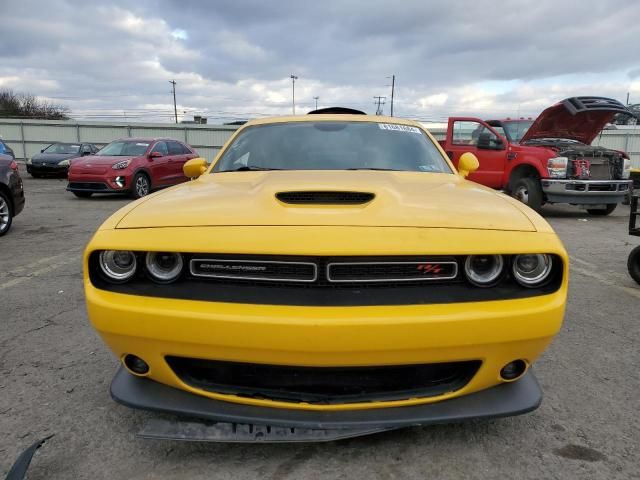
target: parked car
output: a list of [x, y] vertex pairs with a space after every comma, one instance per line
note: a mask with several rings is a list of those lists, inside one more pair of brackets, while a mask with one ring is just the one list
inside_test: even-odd
[[0, 154], [0, 236], [5, 235], [9, 230], [12, 224], [13, 218], [24, 209], [25, 199], [22, 180], [18, 170], [18, 165], [12, 156]]
[[9, 156], [13, 159], [15, 159], [15, 155], [13, 150], [11, 149], [7, 143], [5, 143], [1, 138], [0, 140], [0, 155], [5, 155]]
[[568, 203], [581, 206], [593, 215], [608, 215], [624, 200], [629, 190], [631, 163], [627, 153], [589, 145], [616, 114], [630, 114], [627, 108], [617, 100], [601, 97], [574, 97], [562, 101], [544, 110], [535, 120], [527, 119], [484, 120], [468, 117], [453, 117], [449, 119], [446, 139], [440, 143], [455, 165], [464, 152], [474, 153], [480, 161], [480, 168], [470, 176], [471, 180], [496, 189], [504, 190], [537, 211], [546, 203]]
[[27, 172], [31, 174], [34, 178], [52, 174], [59, 175], [66, 175], [70, 164], [74, 159], [94, 154], [99, 150], [95, 145], [88, 143], [70, 143], [56, 142], [41, 150], [41, 153], [34, 155], [31, 159], [27, 160], [26, 165]]
[[182, 169], [185, 162], [197, 157], [197, 153], [189, 146], [179, 141], [166, 138], [127, 138], [113, 141], [92, 156], [74, 161], [69, 168], [67, 190], [82, 198], [90, 197], [94, 193], [126, 193], [137, 199], [146, 195], [153, 190], [187, 181]]
[[327, 113], [250, 121], [230, 138], [213, 166], [198, 158], [184, 164], [184, 176], [196, 179], [120, 209], [98, 229], [84, 252], [84, 283], [89, 319], [123, 365], [110, 387], [114, 399], [130, 407], [201, 417], [214, 421], [283, 427], [287, 437], [294, 437], [293, 428], [348, 429], [349, 433], [523, 413], [538, 408], [542, 393], [530, 367], [561, 328], [567, 294], [568, 258], [562, 243], [545, 220], [527, 206], [463, 178], [479, 166], [472, 153], [459, 157], [458, 172], [428, 132], [419, 123], [390, 117]]

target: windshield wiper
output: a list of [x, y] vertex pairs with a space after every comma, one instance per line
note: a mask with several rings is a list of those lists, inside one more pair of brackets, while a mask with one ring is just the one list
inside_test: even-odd
[[266, 167], [252, 166], [242, 166], [235, 169], [223, 170], [218, 171], [217, 173], [233, 172], [246, 171], [265, 171], [278, 170], [282, 170], [282, 169]]

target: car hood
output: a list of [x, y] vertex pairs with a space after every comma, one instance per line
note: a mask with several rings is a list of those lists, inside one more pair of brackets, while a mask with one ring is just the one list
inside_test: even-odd
[[[358, 226], [460, 228], [490, 230], [535, 231], [535, 227], [524, 212], [525, 208], [506, 196], [472, 182], [464, 181], [458, 175], [409, 172], [337, 171], [271, 171], [267, 172], [239, 172], [206, 174], [198, 179], [145, 198], [135, 207], [127, 211], [117, 224], [118, 229], [135, 228], [213, 226]], [[277, 199], [275, 194], [301, 191], [367, 192], [375, 195], [374, 199], [364, 204], [288, 204]]]
[[590, 144], [606, 125], [611, 122], [614, 116], [619, 113], [632, 114], [623, 104], [615, 100], [603, 97], [573, 97], [564, 100], [544, 110], [536, 119], [519, 142], [524, 143], [529, 140], [540, 138], [563, 138], [576, 140], [585, 144]]
[[49, 162], [54, 161], [58, 162], [67, 159], [78, 157], [80, 155], [79, 153], [63, 154], [41, 153], [33, 156], [31, 160], [34, 162]]

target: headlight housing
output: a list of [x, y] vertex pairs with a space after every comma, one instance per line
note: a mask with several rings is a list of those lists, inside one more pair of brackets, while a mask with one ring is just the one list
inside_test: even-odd
[[544, 254], [522, 254], [514, 256], [512, 264], [512, 269], [514, 277], [519, 284], [525, 287], [537, 287], [543, 285], [549, 278], [553, 264], [553, 260], [551, 256]]
[[465, 260], [464, 269], [467, 279], [473, 284], [480, 287], [489, 287], [494, 285], [500, 278], [504, 269], [504, 260], [502, 255], [470, 255]]
[[111, 283], [122, 283], [127, 281], [135, 274], [137, 267], [137, 261], [135, 253], [130, 251], [108, 250], [100, 253], [99, 260], [99, 265], [102, 272]]
[[129, 160], [122, 160], [112, 165], [112, 169], [117, 170], [119, 170], [124, 169], [128, 167], [131, 161]]
[[550, 178], [565, 178], [567, 173], [568, 159], [567, 157], [555, 157], [547, 160], [547, 168]]
[[623, 158], [623, 166], [621, 179], [629, 179], [631, 174], [631, 160], [627, 158]]
[[58, 163], [58, 166], [69, 166], [70, 164], [70, 160], [68, 159], [64, 160], [63, 160]]
[[178, 279], [182, 271], [183, 265], [184, 263], [181, 254], [173, 252], [148, 252], [145, 257], [145, 266], [147, 271], [153, 280], [160, 283], [170, 283]]

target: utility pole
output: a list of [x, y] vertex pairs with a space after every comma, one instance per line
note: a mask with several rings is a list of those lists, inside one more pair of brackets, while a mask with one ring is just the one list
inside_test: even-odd
[[295, 80], [299, 78], [293, 74], [289, 76], [292, 80], [292, 114], [295, 115]]
[[318, 108], [318, 102], [319, 96], [315, 96], [313, 97], [315, 101], [315, 110], [319, 109]]
[[626, 105], [629, 106], [630, 94], [631, 93], [627, 92]]
[[396, 74], [392, 75], [391, 95], [391, 97], [390, 116], [393, 117], [394, 111], [394, 100], [395, 80], [395, 75]]
[[374, 96], [373, 98], [377, 100], [374, 104], [377, 104], [376, 115], [382, 115], [383, 113], [383, 108], [386, 98], [385, 96]]
[[175, 91], [176, 84], [175, 80], [172, 80], [168, 82], [172, 84], [173, 91], [174, 109], [175, 121], [176, 125], [178, 122], [177, 112], [176, 95], [176, 89]]

